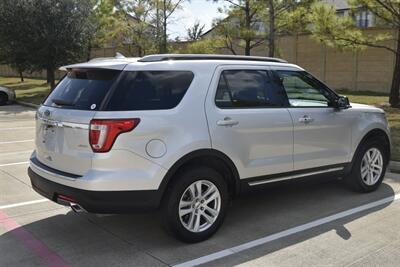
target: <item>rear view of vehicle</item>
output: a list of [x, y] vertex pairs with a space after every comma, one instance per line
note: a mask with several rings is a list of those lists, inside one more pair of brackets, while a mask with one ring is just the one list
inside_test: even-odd
[[[36, 140], [36, 149], [32, 155], [29, 173], [35, 190], [50, 199], [61, 204], [69, 205], [77, 211], [84, 211], [99, 213], [119, 213], [158, 207], [161, 196], [160, 184], [167, 172], [166, 164], [167, 146], [170, 154], [175, 153], [173, 144], [192, 135], [183, 131], [179, 125], [185, 126], [181, 119], [176, 115], [179, 104], [192, 82], [194, 75], [189, 71], [160, 70], [152, 71], [121, 71], [128, 64], [106, 66], [103, 61], [102, 68], [80, 66], [68, 68], [68, 74], [61, 81], [39, 109], [37, 113]], [[203, 139], [207, 140], [207, 127], [204, 119], [198, 119], [204, 123], [199, 124], [198, 134], [204, 135]], [[199, 116], [206, 116], [198, 112]]]

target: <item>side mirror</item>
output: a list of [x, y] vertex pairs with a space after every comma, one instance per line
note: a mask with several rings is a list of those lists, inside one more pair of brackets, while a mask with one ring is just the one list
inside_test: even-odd
[[347, 109], [351, 107], [350, 102], [348, 98], [349, 97], [343, 96], [339, 96], [335, 101], [334, 106], [336, 107], [334, 108], [341, 109]]

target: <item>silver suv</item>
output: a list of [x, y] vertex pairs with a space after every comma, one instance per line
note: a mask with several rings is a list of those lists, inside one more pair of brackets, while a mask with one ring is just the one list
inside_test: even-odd
[[313, 176], [341, 178], [356, 191], [369, 192], [377, 189], [383, 179], [390, 155], [390, 136], [385, 114], [381, 109], [365, 105], [350, 103], [346, 97], [340, 96], [300, 67], [275, 58], [211, 55], [154, 55], [141, 58], [122, 58], [100, 59], [64, 67], [67, 73], [37, 111], [36, 148], [30, 159], [29, 175], [34, 189], [44, 196], [60, 204], [70, 205], [74, 210], [96, 213], [120, 213], [159, 208], [165, 215], [165, 224], [180, 239], [189, 242], [197, 242], [212, 236], [222, 223], [230, 200], [251, 188], [281, 181]]

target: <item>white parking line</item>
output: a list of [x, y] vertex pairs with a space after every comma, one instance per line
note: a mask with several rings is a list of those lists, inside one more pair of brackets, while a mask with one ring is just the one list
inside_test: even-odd
[[33, 139], [29, 139], [27, 140], [22, 140], [14, 141], [10, 141], [0, 142], [0, 146], [2, 144], [7, 144], [18, 143], [27, 142], [31, 142], [35, 140]]
[[31, 129], [32, 129], [36, 128], [33, 126], [31, 127], [18, 127], [4, 128], [0, 129], [0, 131], [15, 130]]
[[10, 155], [19, 154], [28, 153], [33, 151], [32, 149], [30, 150], [17, 151], [11, 152], [0, 152], [0, 156]]
[[389, 197], [373, 202], [354, 208], [329, 216], [295, 227], [270, 235], [236, 246], [223, 250], [192, 260], [179, 264], [178, 264], [173, 267], [195, 266], [207, 263], [224, 257], [238, 253], [242, 251], [274, 241], [282, 238], [287, 237], [300, 232], [308, 230], [315, 227], [320, 226], [345, 217], [364, 211], [389, 203], [400, 199], [400, 194], [396, 194], [396, 195]]
[[44, 202], [51, 201], [47, 199], [38, 199], [40, 200], [35, 200], [31, 201], [23, 202], [12, 204], [0, 206], [0, 209], [5, 209], [17, 207], [28, 205], [36, 204]]
[[9, 166], [17, 165], [28, 164], [29, 162], [30, 161], [26, 161], [22, 162], [10, 163], [4, 164], [0, 164], [0, 167]]

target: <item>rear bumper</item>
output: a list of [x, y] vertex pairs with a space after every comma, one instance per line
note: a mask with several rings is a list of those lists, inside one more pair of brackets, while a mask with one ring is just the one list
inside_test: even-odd
[[63, 200], [59, 199], [59, 195], [69, 196], [67, 197], [74, 199], [74, 203], [78, 204], [86, 210], [87, 212], [108, 214], [117, 213], [128, 213], [136, 211], [144, 211], [156, 209], [160, 203], [162, 195], [160, 190], [149, 190], [127, 191], [98, 191], [84, 190], [60, 184], [49, 180], [38, 174], [29, 167], [28, 173], [34, 190], [43, 196], [55, 202], [64, 205], [68, 203]]

